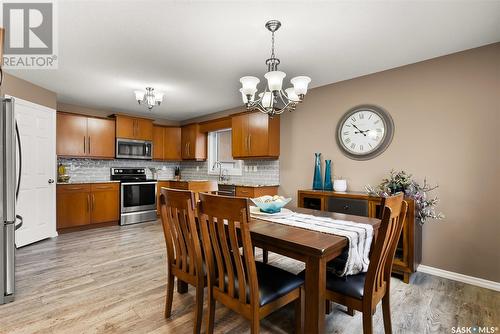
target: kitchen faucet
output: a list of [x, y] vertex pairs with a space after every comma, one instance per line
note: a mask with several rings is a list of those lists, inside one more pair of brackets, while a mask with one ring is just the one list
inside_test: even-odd
[[218, 181], [220, 182], [229, 181], [228, 170], [222, 168], [222, 164], [220, 161], [216, 161], [213, 166], [213, 169], [219, 168], [219, 172]]

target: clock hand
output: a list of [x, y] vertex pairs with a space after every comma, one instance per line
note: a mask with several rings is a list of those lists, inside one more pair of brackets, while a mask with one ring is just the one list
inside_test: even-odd
[[357, 129], [357, 130], [361, 132], [361, 131], [355, 124], [351, 123], [351, 125]]
[[352, 123], [350, 124], [355, 127], [358, 131], [355, 131], [355, 135], [357, 133], [363, 134], [366, 138], [367, 135], [364, 133], [370, 130], [368, 130], [364, 131], [360, 130], [357, 126]]

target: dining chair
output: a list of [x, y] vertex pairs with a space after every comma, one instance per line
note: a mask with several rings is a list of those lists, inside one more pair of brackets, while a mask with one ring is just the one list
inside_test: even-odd
[[206, 286], [206, 276], [203, 263], [203, 258], [201, 246], [195, 219], [195, 198], [193, 192], [185, 190], [178, 190], [162, 188], [160, 197], [161, 209], [161, 216], [167, 251], [167, 290], [165, 312], [165, 317], [169, 318], [171, 315], [174, 289], [174, 277], [186, 283], [193, 285], [196, 289], [196, 306], [194, 312], [195, 323], [193, 329], [193, 333], [200, 333], [202, 320], [204, 287]]
[[363, 312], [363, 334], [373, 334], [373, 324], [372, 317], [376, 310], [376, 306], [382, 299], [382, 305], [384, 328], [386, 334], [392, 333], [390, 309], [390, 281], [393, 261], [398, 242], [403, 226], [407, 210], [407, 202], [403, 200], [403, 193], [382, 199], [382, 219], [377, 238], [370, 256], [370, 263], [367, 272], [355, 275], [340, 277], [331, 272], [327, 272], [326, 287], [326, 299], [347, 307], [350, 315], [354, 315], [354, 309]]
[[249, 218], [248, 203], [246, 198], [229, 197], [200, 193], [200, 199], [198, 211], [208, 273], [208, 294], [207, 333], [214, 333], [215, 303], [217, 301], [251, 321], [251, 333], [259, 333], [260, 320], [276, 310], [290, 303], [295, 301], [296, 330], [300, 333], [302, 325], [302, 295], [301, 291], [304, 281], [301, 277], [279, 268], [254, 260], [252, 242], [249, 227]]

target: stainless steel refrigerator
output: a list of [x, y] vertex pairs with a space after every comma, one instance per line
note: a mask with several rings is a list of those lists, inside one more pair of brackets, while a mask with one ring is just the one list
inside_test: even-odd
[[14, 300], [15, 288], [15, 230], [22, 226], [22, 217], [16, 214], [16, 203], [20, 185], [21, 177], [21, 168], [22, 164], [19, 132], [16, 124], [14, 110], [14, 102], [12, 98], [1, 98], [1, 104], [0, 127], [0, 305]]

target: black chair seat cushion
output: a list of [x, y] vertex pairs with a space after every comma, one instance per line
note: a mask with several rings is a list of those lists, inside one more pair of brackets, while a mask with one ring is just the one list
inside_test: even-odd
[[[287, 294], [300, 286], [304, 283], [304, 278], [274, 266], [255, 261], [259, 287], [260, 305], [261, 307]], [[235, 274], [235, 298], [238, 298], [239, 287], [236, 271]], [[247, 303], [250, 303], [250, 294], [247, 280], [247, 287], [246, 291]], [[228, 285], [228, 278], [226, 273], [225, 278], [225, 284], [226, 290]], [[216, 286], [219, 284], [216, 281]]]
[[[326, 285], [326, 289], [345, 295], [358, 299], [362, 299], [363, 298], [366, 273], [362, 273], [355, 275], [351, 275], [340, 277], [328, 271], [327, 270]], [[305, 277], [305, 270], [298, 274], [302, 277]]]

